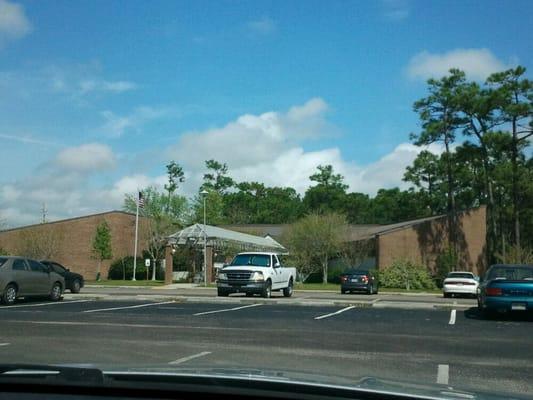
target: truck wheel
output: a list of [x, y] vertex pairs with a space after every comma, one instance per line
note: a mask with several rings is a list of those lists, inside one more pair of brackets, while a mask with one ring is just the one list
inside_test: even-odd
[[283, 293], [284, 297], [291, 297], [293, 293], [293, 284], [292, 277], [289, 282], [289, 286], [283, 289]]
[[230, 294], [228, 292], [222, 289], [217, 289], [217, 295], [220, 297], [226, 297]]
[[265, 298], [270, 298], [271, 296], [272, 288], [271, 288], [272, 286], [270, 281], [267, 281], [267, 282], [263, 289], [262, 293], [262, 297]]

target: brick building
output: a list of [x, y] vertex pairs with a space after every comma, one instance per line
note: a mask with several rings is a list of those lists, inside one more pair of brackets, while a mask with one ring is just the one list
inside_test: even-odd
[[[53, 259], [64, 265], [69, 267], [72, 271], [80, 273], [88, 280], [95, 280], [98, 262], [92, 258], [92, 243], [97, 227], [102, 221], [106, 221], [110, 228], [113, 260], [133, 254], [134, 250], [135, 220], [135, 215], [120, 210], [91, 215], [0, 231], [0, 247], [6, 250], [11, 254], [20, 254], [22, 242], [29, 240], [44, 240], [49, 247], [54, 246]], [[103, 278], [107, 278], [108, 270], [112, 260], [102, 261], [101, 273]], [[139, 254], [146, 247], [140, 234], [138, 250]], [[141, 216], [139, 220], [140, 232], [145, 221]]]
[[[430, 271], [435, 272], [437, 258], [448, 246], [447, 215], [436, 216], [387, 225], [350, 225], [346, 237], [346, 242], [368, 242], [370, 251], [368, 257], [373, 259], [376, 266], [381, 269], [386, 268], [396, 259], [407, 259], [419, 264], [425, 265]], [[479, 273], [484, 272], [487, 266], [486, 245], [486, 207], [482, 206], [462, 212], [457, 215], [456, 235], [459, 258], [457, 268]], [[261, 235], [269, 235], [275, 238], [283, 244], [282, 236], [287, 225], [262, 224], [252, 225], [225, 225], [223, 228]]]

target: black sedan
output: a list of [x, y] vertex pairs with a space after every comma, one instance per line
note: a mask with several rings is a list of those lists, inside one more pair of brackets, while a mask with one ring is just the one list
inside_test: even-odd
[[341, 294], [349, 292], [359, 291], [363, 291], [369, 294], [377, 294], [379, 287], [378, 280], [371, 270], [351, 269], [346, 271], [340, 276], [341, 286]]
[[84, 280], [83, 276], [77, 273], [72, 272], [67, 268], [56, 262], [47, 260], [41, 260], [40, 262], [50, 268], [55, 272], [59, 274], [64, 277], [66, 289], [68, 289], [73, 293], [79, 293], [81, 288], [84, 286]]

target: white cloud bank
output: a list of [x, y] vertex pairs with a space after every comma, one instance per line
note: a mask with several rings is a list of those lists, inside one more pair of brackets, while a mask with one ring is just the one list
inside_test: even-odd
[[0, 0], [0, 48], [7, 42], [24, 37], [32, 31], [32, 25], [28, 19], [22, 6], [16, 3], [5, 0]]
[[412, 79], [418, 79], [439, 78], [446, 75], [451, 68], [458, 68], [464, 71], [469, 78], [477, 80], [484, 80], [492, 73], [502, 71], [511, 67], [497, 58], [490, 50], [485, 48], [477, 49], [472, 49], [457, 49], [444, 53], [432, 53], [425, 51], [419, 53], [412, 57], [406, 69], [407, 75]]
[[[299, 193], [304, 193], [311, 183], [309, 179], [319, 165], [332, 164], [336, 172], [343, 174], [350, 190], [374, 195], [379, 188], [408, 187], [402, 180], [404, 170], [422, 149], [408, 143], [399, 144], [390, 153], [367, 165], [359, 165], [354, 161], [346, 160], [338, 147], [333, 146], [313, 151], [306, 150], [303, 143], [314, 138], [327, 138], [334, 129], [327, 121], [328, 105], [322, 98], [313, 98], [301, 105], [293, 106], [284, 112], [272, 111], [257, 115], [246, 114], [219, 128], [182, 134], [174, 145], [168, 149], [161, 165], [172, 159], [183, 165], [187, 179], [179, 192], [191, 196], [196, 192], [205, 171], [204, 161], [212, 158], [228, 164], [231, 176], [238, 181], [258, 181], [270, 185], [295, 188]], [[108, 184], [95, 187], [89, 183], [99, 181], [95, 177], [109, 176], [118, 161], [111, 148], [101, 143], [88, 143], [62, 150], [33, 176], [18, 182], [6, 182], [0, 185], [0, 214], [11, 226], [38, 222], [42, 201], [47, 203], [51, 219], [56, 219], [121, 208], [125, 193], [133, 193], [138, 189], [153, 185], [162, 189], [166, 179], [166, 175], [151, 176], [143, 172], [117, 177]], [[436, 145], [428, 148], [436, 154], [442, 150]]]

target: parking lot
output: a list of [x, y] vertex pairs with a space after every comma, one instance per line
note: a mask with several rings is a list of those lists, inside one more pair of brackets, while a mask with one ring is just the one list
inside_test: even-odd
[[298, 371], [313, 374], [329, 374], [353, 380], [368, 376], [421, 383], [438, 383], [451, 386], [484, 390], [517, 392], [532, 391], [533, 359], [532, 333], [533, 319], [529, 316], [509, 316], [494, 320], [479, 319], [476, 307], [458, 309], [381, 308], [350, 306], [296, 306], [289, 304], [236, 303], [206, 302], [202, 303], [148, 300], [107, 300], [73, 299], [55, 303], [44, 301], [22, 301], [11, 307], [0, 306], [0, 359], [5, 362], [97, 364], [101, 366], [166, 365], [170, 367], [205, 368], [227, 367], [243, 369], [278, 371]]

